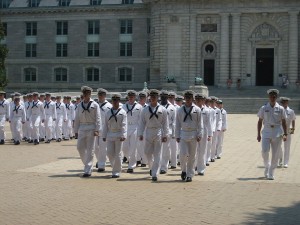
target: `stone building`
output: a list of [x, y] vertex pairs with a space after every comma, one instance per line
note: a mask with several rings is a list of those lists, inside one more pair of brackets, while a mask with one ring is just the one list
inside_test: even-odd
[[37, 88], [58, 91], [77, 89], [84, 83], [96, 88], [100, 86], [111, 90], [142, 89], [144, 81], [151, 88], [167, 88], [182, 90], [194, 85], [196, 77], [201, 77], [206, 85], [225, 86], [231, 81], [233, 86], [240, 84], [244, 86], [280, 86], [287, 77], [291, 87], [295, 87], [300, 79], [298, 71], [299, 57], [299, 22], [300, 1], [294, 0], [101, 0], [0, 0], [0, 18], [6, 29], [6, 37], [1, 43], [7, 45], [9, 53], [6, 63], [8, 77], [10, 82], [8, 88], [29, 91]]

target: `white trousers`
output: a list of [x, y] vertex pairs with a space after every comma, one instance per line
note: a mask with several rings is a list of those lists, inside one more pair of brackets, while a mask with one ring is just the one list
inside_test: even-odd
[[95, 141], [94, 130], [79, 130], [78, 133], [77, 149], [79, 153], [81, 159], [84, 165], [84, 173], [89, 174], [93, 173], [92, 172], [93, 161], [95, 148]]
[[[274, 171], [278, 164], [278, 159], [280, 147], [282, 142], [282, 138], [280, 137], [276, 137], [278, 138], [262, 138], [262, 156], [265, 168], [266, 168], [267, 172], [265, 175], [274, 176]], [[271, 161], [269, 160], [269, 156], [270, 148], [271, 146], [272, 156]]]
[[216, 151], [217, 149], [216, 153], [217, 157], [221, 157], [223, 153], [223, 148], [224, 132], [222, 131], [218, 132], [220, 133], [219, 136], [218, 141], [216, 147]]
[[123, 144], [123, 153], [125, 157], [127, 157], [129, 163], [128, 165], [128, 169], [133, 169], [136, 167], [137, 157], [137, 130], [135, 129], [134, 131], [130, 130], [128, 130], [128, 134]]
[[52, 128], [52, 138], [56, 139], [56, 121], [53, 121]]
[[221, 132], [222, 131], [216, 131], [216, 133], [215, 131], [212, 139], [211, 152], [211, 159], [215, 159], [217, 155], [217, 147], [220, 137], [219, 139]]
[[201, 140], [201, 141], [197, 143], [197, 153], [196, 162], [197, 172], [204, 173], [206, 168], [207, 156], [207, 149], [208, 139], [207, 141], [208, 136], [206, 135], [204, 135]]
[[67, 119], [67, 121], [63, 123], [63, 133], [65, 138], [68, 139], [72, 136], [73, 136], [72, 133], [72, 121], [69, 119]]
[[45, 138], [46, 134], [45, 123], [42, 123], [40, 120], [40, 130], [39, 128], [40, 136], [38, 137], [42, 138]]
[[40, 125], [41, 119], [39, 115], [32, 115], [31, 118], [33, 130], [32, 128], [32, 138], [33, 140], [37, 140], [38, 142], [40, 135]]
[[197, 145], [197, 141], [196, 139], [192, 139], [186, 140], [181, 139], [180, 142], [180, 163], [182, 172], [186, 172], [186, 176], [189, 177], [193, 177], [195, 172], [194, 168], [195, 162], [196, 149]]
[[64, 124], [63, 117], [62, 115], [58, 115], [57, 117], [55, 131], [56, 129], [56, 136], [57, 140], [58, 138], [62, 139], [63, 125]]
[[112, 175], [118, 175], [121, 173], [122, 167], [122, 155], [121, 151], [123, 143], [123, 142], [120, 141], [120, 137], [116, 137], [114, 138], [109, 138], [105, 141], [107, 141], [107, 155], [111, 164], [112, 170]]
[[210, 141], [207, 141], [207, 144], [206, 149], [207, 147], [206, 154], [206, 161], [208, 164], [211, 158], [211, 154], [212, 142], [212, 137]]
[[45, 132], [46, 136], [45, 134], [47, 140], [51, 140], [52, 138], [53, 127], [53, 123], [56, 123], [53, 120], [52, 116], [50, 115], [46, 115], [46, 118], [44, 123], [45, 125]]
[[161, 155], [162, 144], [160, 135], [152, 135], [146, 134], [145, 141], [145, 154], [147, 158], [148, 164], [152, 174], [152, 177], [157, 177], [159, 172], [160, 167]]
[[170, 138], [168, 135], [166, 142], [162, 143], [162, 155], [161, 159], [160, 170], [162, 170], [167, 171], [168, 169], [170, 159], [171, 155], [170, 142]]
[[[142, 160], [140, 161], [144, 164], [147, 164], [148, 162], [147, 163], [147, 158], [145, 154], [145, 139], [142, 140], [144, 141], [137, 140], [137, 161]], [[144, 136], [145, 138], [145, 135]]]
[[21, 141], [22, 137], [22, 118], [20, 117], [16, 117], [18, 118], [14, 118], [11, 122], [12, 131], [13, 139], [16, 141]]
[[284, 143], [283, 141], [283, 147], [282, 149], [282, 145], [279, 151], [279, 159], [283, 159], [283, 163], [284, 165], [288, 165], [289, 161], [290, 151], [291, 141], [292, 135], [290, 134], [287, 135], [287, 139]]
[[98, 168], [100, 168], [104, 169], [106, 165], [107, 151], [107, 142], [104, 142], [102, 138], [103, 137], [97, 137], [96, 142], [95, 150], [95, 154], [97, 159]]
[[177, 143], [175, 138], [171, 138], [170, 141], [171, 157], [170, 155], [171, 166], [177, 167], [175, 166], [177, 166], [177, 162], [178, 148], [178, 143]]

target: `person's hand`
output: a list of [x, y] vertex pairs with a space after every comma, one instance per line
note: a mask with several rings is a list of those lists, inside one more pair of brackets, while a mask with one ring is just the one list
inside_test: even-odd
[[56, 118], [53, 118], [53, 121], [56, 121]]
[[287, 135], [284, 134], [283, 137], [283, 138], [284, 143], [287, 139]]
[[211, 136], [208, 136], [207, 141], [211, 141]]
[[139, 136], [139, 140], [142, 141], [143, 141], [143, 136]]
[[121, 137], [120, 140], [121, 142], [125, 141], [126, 138], [125, 137]]
[[257, 137], [257, 141], [260, 142], [261, 140], [261, 135], [258, 135]]
[[201, 141], [201, 137], [197, 137], [197, 142], [200, 142]]
[[180, 138], [176, 138], [177, 143], [181, 142], [180, 141]]
[[167, 137], [162, 137], [162, 142], [164, 142], [162, 143], [167, 142]]
[[94, 131], [94, 136], [99, 136], [99, 131]]

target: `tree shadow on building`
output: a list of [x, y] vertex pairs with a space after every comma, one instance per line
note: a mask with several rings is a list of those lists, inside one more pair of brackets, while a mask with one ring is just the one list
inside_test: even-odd
[[295, 225], [300, 224], [300, 202], [298, 202], [288, 207], [272, 207], [271, 209], [267, 209], [261, 208], [261, 213], [251, 214], [248, 215], [247, 222], [242, 223], [242, 224], [247, 225], [255, 225], [259, 224], [266, 225], [284, 225]]

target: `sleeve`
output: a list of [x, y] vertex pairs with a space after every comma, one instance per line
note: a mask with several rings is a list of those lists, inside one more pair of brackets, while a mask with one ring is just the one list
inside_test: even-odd
[[[63, 116], [63, 120], [67, 120], [67, 114], [66, 107], [65, 104], [63, 108], [62, 106], [62, 110], [63, 112], [62, 111]], [[78, 111], [79, 106], [77, 109]]]
[[[71, 120], [75, 120], [75, 107], [76, 106], [72, 105], [71, 112]], [[77, 106], [77, 108], [78, 108], [78, 107]]]
[[[98, 104], [96, 103], [95, 102], [96, 110], [96, 129], [94, 130], [99, 131], [100, 135], [102, 131], [102, 126], [101, 117], [100, 108]], [[78, 111], [77, 111], [75, 115], [75, 118], [78, 113]], [[78, 109], [78, 107], [76, 108]]]
[[8, 115], [10, 116], [6, 118], [9, 120], [10, 121], [12, 121], [12, 120], [14, 116], [13, 110], [11, 106], [10, 111]]
[[172, 135], [171, 133], [172, 137], [175, 137], [175, 130], [176, 116], [176, 109], [174, 106], [174, 110], [173, 108], [171, 119], [172, 119]]
[[287, 115], [285, 110], [282, 106], [281, 110], [282, 112], [282, 118], [280, 119], [285, 119], [286, 120], [287, 119]]
[[201, 111], [202, 110], [197, 110], [198, 118], [198, 137], [202, 137], [203, 135], [203, 128], [204, 130], [203, 123], [203, 117]]
[[264, 110], [264, 107], [261, 107], [259, 110], [258, 114], [257, 115], [260, 119], [264, 119], [264, 112], [263, 114]]
[[22, 122], [26, 122], [26, 112], [25, 107], [26, 106], [22, 107]]
[[294, 110], [291, 111], [292, 115], [292, 120], [296, 120], [296, 118]]
[[222, 129], [222, 114], [220, 110], [218, 110], [218, 114], [219, 116], [215, 118], [219, 120], [215, 122], [217, 122], [217, 127], [216, 125], [217, 130], [221, 131]]
[[175, 138], [180, 138], [181, 125], [180, 116], [179, 117], [180, 113], [180, 109], [178, 109], [176, 113], [175, 132]]
[[[77, 112], [74, 120], [74, 133], [78, 133], [80, 122], [79, 115]], [[79, 110], [79, 107], [76, 109]], [[66, 113], [66, 109], [65, 107], [65, 111]]]
[[7, 103], [6, 114], [6, 119], [9, 119], [10, 117], [11, 111], [10, 107], [11, 108], [9, 103]]
[[41, 119], [44, 120], [45, 120], [46, 116], [45, 115], [45, 111], [42, 103], [40, 106]]
[[108, 127], [108, 115], [109, 111], [108, 110], [105, 114], [104, 118], [105, 118], [103, 122], [103, 125], [102, 138], [106, 138], [107, 137]]
[[162, 137], [167, 137], [167, 136], [169, 133], [169, 123], [168, 118], [167, 111], [164, 107], [162, 117]]
[[57, 105], [53, 104], [53, 119], [57, 119], [57, 115], [56, 106]]
[[138, 124], [138, 136], [143, 136], [143, 135], [145, 128], [146, 123], [145, 118], [145, 109], [148, 107], [144, 107], [146, 108], [143, 108], [141, 113], [140, 114], [140, 118]]
[[125, 110], [124, 111], [124, 116], [122, 122], [122, 136], [120, 137], [124, 138], [127, 138], [127, 114]]
[[222, 126], [223, 131], [225, 128], [227, 131], [227, 112], [225, 111], [223, 115], [222, 122], [223, 125]]
[[206, 122], [207, 126], [207, 135], [211, 137], [213, 136], [213, 130], [211, 124], [212, 124], [211, 121], [211, 116], [212, 116], [209, 112], [209, 110], [207, 110], [207, 124]]

